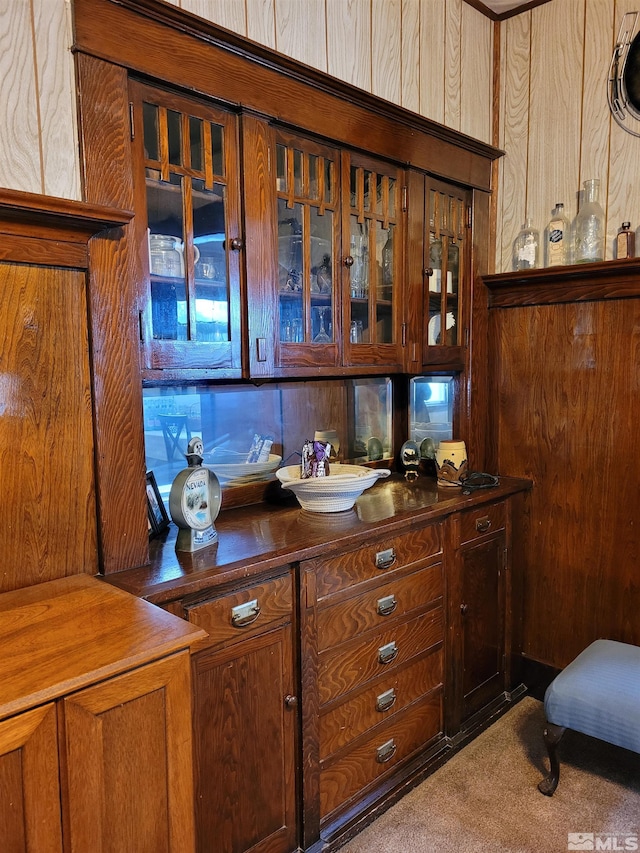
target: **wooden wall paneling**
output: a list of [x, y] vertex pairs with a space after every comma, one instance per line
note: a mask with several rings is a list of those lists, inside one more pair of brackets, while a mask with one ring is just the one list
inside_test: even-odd
[[369, 92], [371, 91], [371, 7], [370, 0], [325, 0], [327, 13], [327, 37], [328, 55], [327, 70], [329, 74]]
[[276, 45], [275, 14], [275, 0], [245, 0], [246, 6], [247, 28], [247, 37], [259, 43], [275, 49]]
[[75, 199], [81, 199], [76, 114], [74, 65], [70, 48], [72, 41], [71, 4], [52, 3], [48, 0], [32, 0], [35, 36], [35, 49], [37, 64], [38, 109], [43, 171], [42, 192], [47, 195]]
[[500, 188], [501, 214], [497, 228], [497, 270], [512, 270], [512, 255], [513, 243], [524, 221], [527, 204], [527, 196], [530, 66], [530, 41], [531, 13], [523, 13], [500, 24], [505, 31], [501, 78], [504, 94], [503, 119], [502, 123], [503, 131], [499, 144], [508, 153], [501, 162], [502, 171]]
[[[97, 486], [100, 523], [102, 571], [106, 574], [144, 564], [148, 559], [144, 437], [140, 427], [143, 421], [137, 282], [138, 253], [147, 249], [135, 241], [134, 222], [110, 234], [110, 239], [95, 240], [90, 247], [90, 310], [95, 418], [96, 450], [99, 461]], [[79, 53], [77, 57], [78, 82], [80, 94], [80, 118], [83, 129], [84, 188], [87, 200], [133, 210], [133, 196], [127, 72], [121, 68]], [[107, 111], [103, 108], [105, 86], [111, 94]], [[126, 251], [126, 240], [132, 241], [132, 246]]]
[[30, 2], [4, 3], [0, 9], [0, 78], [3, 82], [3, 96], [0, 103], [0, 186], [32, 192], [42, 192], [41, 156], [36, 88], [35, 65], [30, 12]]
[[324, 0], [307, 0], [303, 5], [297, 0], [275, 0], [276, 30], [276, 41], [275, 48], [281, 53], [303, 62], [322, 71], [327, 71], [327, 23]]
[[584, 114], [590, 103], [594, 104], [585, 128], [585, 135], [589, 134], [591, 157], [583, 156], [583, 179], [601, 177], [600, 198], [606, 213], [606, 239], [605, 260], [615, 257], [614, 247], [616, 232], [624, 220], [630, 221], [634, 230], [640, 225], [640, 140], [623, 129], [612, 119], [604, 96], [595, 101], [594, 94], [595, 87], [599, 85], [601, 91], [604, 68], [608, 69], [612, 50], [624, 13], [640, 9], [636, 0], [618, 0], [614, 3], [615, 16], [607, 15], [604, 9], [596, 16], [599, 7], [588, 10], [594, 36], [588, 44], [591, 73], [585, 80], [583, 103]]
[[182, 0], [181, 4], [182, 8], [218, 25], [244, 36], [247, 31], [245, 0]]
[[[584, 43], [584, 4], [575, 0], [556, 0], [532, 10], [529, 147], [527, 186], [527, 214], [542, 235], [556, 201], [564, 202], [568, 218], [574, 217], [576, 210], [574, 204], [579, 175], [581, 113], [580, 109]], [[601, 84], [604, 84], [605, 65]]]
[[492, 144], [493, 70], [493, 23], [484, 15], [465, 3], [462, 7], [461, 40], [460, 62], [461, 104], [460, 113], [461, 117], [460, 128], [462, 132]]
[[372, 0], [371, 43], [372, 93], [398, 105], [402, 102], [401, 85], [401, 64], [402, 0]]
[[38, 267], [21, 264], [2, 264], [3, 311], [0, 329], [3, 414], [0, 420], [0, 453], [4, 509], [1, 515], [2, 569], [0, 591], [7, 591], [76, 573], [96, 574], [98, 567], [94, 484], [93, 443], [85, 283], [85, 271]]
[[495, 310], [497, 333], [494, 337], [500, 380], [494, 407], [499, 429], [500, 470], [532, 478], [535, 484], [531, 496], [531, 524], [523, 589], [524, 603], [523, 649], [526, 656], [561, 669], [593, 640], [601, 636], [638, 644], [640, 636], [637, 614], [640, 603], [640, 588], [637, 583], [637, 564], [640, 553], [640, 536], [636, 518], [640, 497], [640, 481], [635, 424], [640, 398], [636, 367], [640, 353], [640, 303], [637, 299], [604, 301]]
[[420, 21], [421, 9], [419, 0], [402, 0], [401, 17], [402, 30], [401, 35], [401, 105], [405, 108], [417, 113], [420, 109]]
[[445, 57], [446, 53], [445, 46], [445, 0], [431, 0], [427, 3], [421, 1], [420, 19], [420, 114], [440, 123], [445, 122]]
[[444, 122], [447, 126], [460, 130], [461, 122], [461, 46], [462, 0], [448, 0], [445, 5], [446, 14], [445, 19], [445, 72], [444, 76], [445, 96]]

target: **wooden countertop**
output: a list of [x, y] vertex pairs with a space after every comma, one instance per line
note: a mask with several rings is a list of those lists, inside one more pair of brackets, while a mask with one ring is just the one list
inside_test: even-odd
[[141, 665], [186, 648], [205, 636], [205, 632], [149, 603], [87, 575], [78, 575], [0, 594], [0, 720], [50, 701]]
[[466, 497], [458, 487], [439, 487], [434, 477], [421, 476], [413, 483], [407, 483], [401, 474], [392, 474], [388, 479], [378, 482], [357, 499], [353, 509], [345, 512], [321, 514], [302, 510], [294, 496], [276, 501], [283, 494], [278, 483], [274, 484], [274, 501], [221, 512], [215, 523], [218, 541], [195, 553], [175, 552], [177, 529], [173, 523], [164, 535], [150, 543], [151, 565], [107, 576], [106, 581], [139, 596], [160, 604], [225, 584], [234, 584], [260, 573], [308, 558], [335, 553], [358, 544], [369, 535], [406, 531], [427, 521], [442, 519], [455, 512], [527, 490], [532, 486], [530, 480], [502, 477], [497, 487], [475, 491]]

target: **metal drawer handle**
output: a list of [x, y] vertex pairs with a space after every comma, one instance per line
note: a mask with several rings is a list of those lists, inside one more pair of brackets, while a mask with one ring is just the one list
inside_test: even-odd
[[384, 665], [393, 661], [397, 656], [399, 651], [394, 640], [378, 649], [378, 659], [379, 663]]
[[384, 712], [390, 709], [395, 704], [396, 698], [395, 688], [391, 688], [377, 696], [376, 701], [376, 711], [380, 712]]
[[377, 602], [377, 613], [382, 616], [387, 616], [393, 613], [397, 607], [397, 601], [393, 594], [380, 598]]
[[491, 525], [491, 521], [489, 517], [485, 516], [476, 520], [476, 531], [480, 533], [485, 533], [490, 529]]
[[255, 599], [232, 608], [231, 613], [231, 624], [235, 627], [240, 628], [245, 627], [255, 622], [261, 613], [261, 609], [257, 599]]
[[393, 548], [390, 548], [375, 554], [375, 567], [381, 570], [385, 570], [391, 567], [396, 561], [396, 555]]
[[391, 739], [378, 747], [376, 751], [376, 761], [379, 763], [385, 763], [392, 759], [396, 752], [397, 747], [393, 739]]

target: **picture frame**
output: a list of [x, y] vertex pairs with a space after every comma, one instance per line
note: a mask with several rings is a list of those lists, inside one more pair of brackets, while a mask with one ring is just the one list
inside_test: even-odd
[[148, 509], [148, 528], [149, 538], [156, 536], [168, 528], [170, 522], [167, 511], [159, 491], [154, 473], [149, 470], [146, 475], [147, 511]]

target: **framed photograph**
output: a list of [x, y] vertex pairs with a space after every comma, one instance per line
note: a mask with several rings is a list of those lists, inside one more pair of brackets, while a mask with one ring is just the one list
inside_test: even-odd
[[149, 537], [151, 538], [157, 535], [169, 527], [169, 518], [161, 496], [159, 492], [154, 473], [149, 471], [146, 476], [146, 483]]

